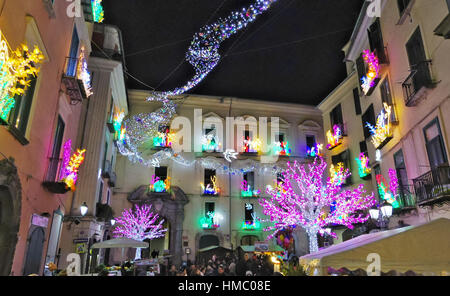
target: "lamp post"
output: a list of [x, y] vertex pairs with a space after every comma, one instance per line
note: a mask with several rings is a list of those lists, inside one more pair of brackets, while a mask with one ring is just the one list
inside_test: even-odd
[[385, 200], [382, 204], [377, 207], [378, 206], [375, 206], [369, 210], [369, 213], [371, 218], [380, 229], [388, 229], [389, 221], [389, 220], [392, 215], [392, 211], [393, 209], [391, 204], [390, 204]]

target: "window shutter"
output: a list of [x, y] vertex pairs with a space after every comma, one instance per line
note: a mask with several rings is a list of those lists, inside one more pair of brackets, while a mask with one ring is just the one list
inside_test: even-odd
[[360, 88], [362, 89], [361, 82], [362, 78], [366, 75], [366, 71], [363, 56], [362, 58], [362, 54], [361, 54], [356, 61], [356, 66], [358, 74]]

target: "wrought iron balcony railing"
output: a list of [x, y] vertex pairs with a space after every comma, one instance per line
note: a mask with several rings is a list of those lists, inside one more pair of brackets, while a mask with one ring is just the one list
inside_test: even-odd
[[63, 194], [69, 191], [69, 189], [66, 185], [66, 183], [65, 183], [60, 180], [61, 174], [61, 168], [62, 160], [59, 158], [49, 158], [49, 164], [44, 182], [42, 184], [47, 190], [53, 193], [58, 194]]
[[417, 204], [421, 206], [426, 205], [430, 205], [444, 201], [450, 200], [450, 166], [442, 166], [432, 169], [432, 170], [413, 180], [414, 187], [417, 199]]
[[416, 207], [416, 198], [414, 190], [414, 186], [412, 184], [410, 185], [403, 185], [399, 187], [399, 193], [398, 202], [400, 206], [400, 210], [408, 209], [412, 209]]
[[426, 89], [430, 89], [434, 87], [434, 84], [431, 75], [431, 70], [432, 60], [426, 60], [412, 66], [411, 73], [402, 84], [403, 92], [406, 106], [410, 107], [418, 105], [420, 101], [426, 97]]

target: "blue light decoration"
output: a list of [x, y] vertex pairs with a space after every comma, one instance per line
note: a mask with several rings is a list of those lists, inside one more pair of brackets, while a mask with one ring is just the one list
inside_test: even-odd
[[[155, 112], [135, 115], [125, 121], [126, 133], [123, 141], [119, 142], [119, 150], [122, 155], [126, 155], [131, 162], [151, 166], [160, 163], [153, 158], [149, 159], [144, 158], [143, 153], [139, 148], [150, 139], [154, 138], [157, 134], [159, 124], [164, 123], [169, 123], [175, 114], [175, 104], [167, 97], [180, 95], [190, 90], [199, 84], [217, 65], [222, 57], [219, 52], [220, 44], [256, 20], [257, 17], [269, 9], [277, 0], [256, 0], [254, 3], [237, 11], [232, 12], [228, 17], [220, 19], [214, 23], [203, 27], [195, 34], [186, 54], [186, 60], [194, 67], [195, 75], [182, 86], [169, 91], [161, 92], [156, 92], [146, 100], [150, 101], [157, 101], [163, 103], [163, 107]], [[179, 157], [170, 157], [176, 161], [177, 159], [183, 162]]]
[[313, 158], [318, 156], [323, 157], [322, 148], [323, 150], [323, 144], [319, 144], [317, 143], [312, 147], [307, 147], [307, 156], [309, 157], [313, 157]]

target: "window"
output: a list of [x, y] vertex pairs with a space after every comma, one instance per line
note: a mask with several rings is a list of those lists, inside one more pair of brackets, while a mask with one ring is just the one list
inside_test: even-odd
[[354, 100], [355, 110], [356, 115], [360, 115], [362, 114], [360, 100], [359, 92], [357, 88], [356, 88], [354, 89], [353, 90], [353, 96]]
[[163, 167], [155, 167], [155, 176], [159, 178], [160, 180], [165, 181], [167, 178], [167, 167], [161, 166]]
[[440, 127], [438, 118], [436, 118], [424, 128], [424, 134], [428, 156], [431, 168], [435, 168], [443, 164], [447, 163], [447, 157], [444, 143]]
[[385, 52], [383, 39], [380, 22], [380, 18], [377, 18], [375, 22], [372, 24], [368, 30], [369, 41], [371, 50], [373, 52], [375, 52], [380, 64], [383, 64], [387, 62], [387, 58]]
[[366, 141], [362, 141], [359, 143], [360, 147], [360, 151], [361, 153], [365, 153], [367, 155], [368, 152], [367, 145]]
[[356, 67], [358, 75], [358, 79], [361, 90], [362, 90], [362, 85], [361, 83], [362, 79], [366, 74], [366, 67], [364, 61], [364, 57], [363, 59], [362, 52], [361, 54], [356, 60]]
[[429, 62], [426, 57], [423, 41], [420, 28], [417, 28], [407, 43], [406, 46], [411, 71], [416, 71], [415, 75], [412, 77], [414, 89], [417, 93], [422, 87], [429, 87], [431, 84], [431, 75], [429, 67]]
[[108, 187], [107, 193], [107, 197], [106, 204], [109, 205], [110, 205], [110, 199], [111, 191]]
[[25, 137], [29, 119], [31, 108], [37, 80], [37, 77], [33, 77], [30, 82], [30, 85], [23, 95], [19, 97], [19, 95], [15, 96], [15, 104], [14, 108], [11, 112], [10, 119], [10, 123], [13, 129], [18, 132], [20, 136]]
[[106, 166], [107, 157], [108, 149], [108, 144], [109, 143], [105, 142], [105, 148], [103, 160], [103, 164], [102, 169], [103, 167], [103, 172], [105, 172], [110, 169], [107, 167]]
[[343, 121], [341, 105], [339, 104], [332, 110], [330, 114], [330, 118], [331, 126], [338, 125], [343, 126]]
[[75, 25], [73, 31], [71, 45], [68, 58], [66, 72], [66, 76], [71, 77], [76, 77], [76, 74], [78, 61], [79, 39], [77, 31]]
[[[380, 86], [380, 90], [382, 101], [382, 102], [387, 104], [388, 105], [393, 107], [393, 103], [390, 85], [388, 77], [386, 77], [382, 82]], [[391, 109], [393, 109], [391, 115], [390, 121], [393, 122], [397, 122], [397, 118], [396, 117], [394, 108]]]
[[99, 194], [98, 199], [98, 203], [102, 204], [100, 203], [102, 203], [103, 191], [104, 183], [102, 179], [100, 182]]
[[205, 169], [204, 176], [204, 183], [206, 187], [209, 183], [209, 185], [213, 186], [212, 181], [211, 179], [215, 177], [216, 177], [216, 171], [214, 170], [209, 169]]
[[58, 119], [56, 128], [53, 142], [53, 146], [47, 173], [47, 181], [51, 182], [55, 182], [58, 177], [58, 171], [60, 160], [60, 155], [64, 133], [65, 126], [64, 122], [60, 116], [58, 116]]
[[362, 116], [362, 122], [364, 133], [365, 140], [366, 139], [368, 139], [371, 135], [370, 131], [366, 124], [367, 122], [374, 126], [375, 126], [376, 122], [374, 109], [373, 105], [374, 104], [370, 105], [366, 111]]
[[205, 217], [208, 218], [209, 218], [208, 213], [214, 213], [215, 211], [215, 203], [213, 202], [206, 202], [205, 205]]
[[249, 187], [249, 189], [253, 190], [255, 189], [254, 182], [255, 184], [254, 179], [254, 172], [247, 172], [243, 174], [243, 177]]
[[316, 143], [315, 136], [311, 135], [307, 135], [306, 138], [306, 144], [309, 149], [313, 149], [311, 148], [315, 147]]
[[249, 203], [246, 203], [245, 206], [245, 221], [254, 221], [254, 205]]
[[400, 16], [402, 16], [409, 4], [411, 0], [397, 0], [397, 2], [399, 10]]
[[285, 141], [285, 135], [282, 133], [281, 132], [278, 136], [278, 141], [281, 143]]
[[397, 176], [399, 184], [399, 192], [402, 197], [404, 197], [407, 192], [409, 191], [408, 184], [408, 177], [405, 164], [403, 152], [401, 149], [395, 153], [394, 156], [394, 161], [397, 174]]

